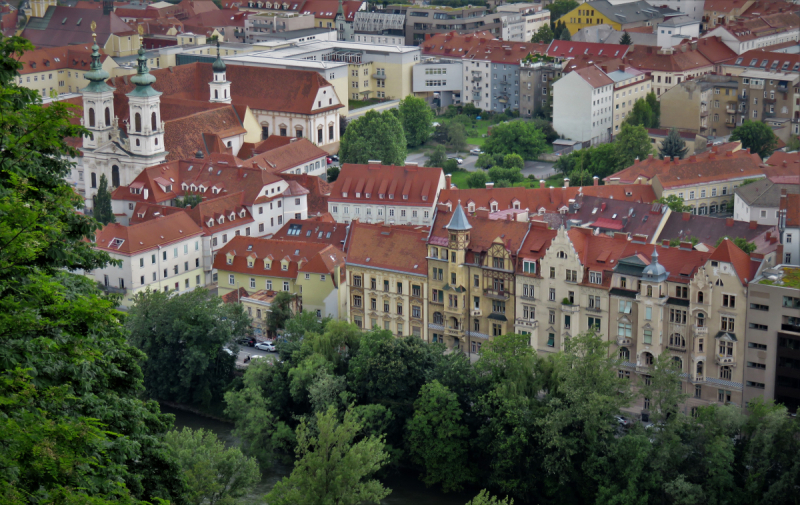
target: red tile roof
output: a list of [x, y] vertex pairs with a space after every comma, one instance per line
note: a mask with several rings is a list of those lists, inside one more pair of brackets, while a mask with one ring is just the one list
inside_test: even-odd
[[[487, 251], [496, 240], [500, 239], [505, 247], [513, 256], [517, 254], [530, 227], [530, 223], [504, 219], [489, 219], [488, 212], [470, 215], [464, 208], [468, 221], [471, 226], [468, 251], [475, 255]], [[429, 243], [433, 245], [447, 245], [449, 240], [449, 231], [445, 228], [453, 216], [453, 212], [447, 210], [446, 206], [438, 205], [436, 211], [436, 217], [430, 234]]]
[[[713, 248], [707, 252], [691, 249], [684, 249], [677, 247], [670, 247], [658, 246], [658, 262], [663, 266], [669, 274], [667, 279], [671, 282], [676, 282], [688, 284], [701, 267], [705, 266], [709, 258], [713, 252]], [[652, 254], [655, 248], [653, 245], [646, 245], [629, 243], [624, 253], [623, 257], [638, 255], [645, 258], [648, 265], [652, 260]]]
[[712, 63], [699, 51], [690, 49], [682, 50], [688, 46], [682, 45], [671, 54], [660, 54], [659, 48], [640, 46], [633, 46], [628, 52], [625, 57], [625, 64], [643, 71], [678, 72], [683, 72], [704, 69], [711, 71]]
[[728, 32], [735, 38], [741, 42], [753, 40], [774, 35], [778, 33], [786, 32], [800, 27], [800, 17], [788, 12], [783, 13], [776, 13], [749, 19], [740, 20], [732, 24], [719, 26]]
[[[23, 67], [19, 71], [20, 75], [68, 69], [83, 71], [85, 72], [90, 70], [91, 58], [91, 43], [81, 45], [58, 47], [49, 47], [39, 48], [29, 52], [24, 53], [19, 60]], [[101, 60], [104, 61], [109, 57], [101, 50]]]
[[608, 290], [610, 287], [613, 270], [620, 259], [626, 256], [626, 251], [630, 245], [625, 233], [619, 233], [612, 236], [603, 234], [594, 235], [591, 229], [583, 228], [572, 228], [567, 232], [581, 263], [584, 267], [583, 277], [581, 283], [597, 287], [595, 283], [589, 284], [589, 271], [602, 272], [602, 286]]
[[328, 199], [333, 186], [319, 177], [306, 174], [280, 174], [283, 179], [294, 182], [306, 189], [308, 193], [306, 197], [307, 201], [308, 214], [309, 216], [325, 214], [328, 213]]
[[222, 296], [221, 298], [224, 303], [240, 303], [241, 299], [249, 296], [245, 288], [240, 287], [236, 290], [230, 292]]
[[347, 264], [370, 268], [377, 268], [398, 271], [427, 277], [427, 248], [426, 244], [429, 228], [422, 226], [375, 224], [366, 224], [355, 221], [351, 223], [349, 248], [347, 252]]
[[248, 160], [255, 165], [273, 173], [281, 173], [299, 166], [322, 158], [323, 166], [327, 166], [325, 159], [328, 153], [318, 147], [306, 138], [300, 138], [285, 145], [268, 150], [254, 156]]
[[[732, 50], [717, 36], [713, 36], [711, 37], [705, 37], [697, 41], [697, 51], [701, 54], [708, 60], [713, 63], [720, 63], [729, 61], [734, 61], [738, 54]], [[684, 41], [682, 44], [693, 43]]]
[[518, 254], [518, 260], [516, 268], [517, 274], [534, 277], [535, 276], [541, 276], [540, 268], [536, 269], [537, 273], [528, 273], [523, 271], [523, 259], [538, 261], [545, 255], [557, 233], [555, 229], [549, 229], [545, 223], [539, 222], [532, 222], [529, 231], [520, 248]]
[[456, 57], [462, 57], [472, 50], [493, 40], [497, 40], [491, 32], [487, 31], [481, 31], [476, 33], [466, 34], [458, 34], [455, 32], [443, 33], [439, 33], [432, 35], [426, 35], [425, 41], [420, 44], [421, 53], [425, 55]]
[[80, 44], [92, 44], [92, 32], [89, 28], [92, 22], [96, 22], [97, 43], [103, 47], [111, 34], [121, 35], [135, 33], [121, 18], [114, 13], [105, 16], [102, 10], [94, 9], [84, 9], [62, 6], [51, 6], [47, 10], [54, 9], [45, 28], [39, 29], [28, 27], [23, 30], [22, 36], [32, 42], [37, 48], [48, 47], [59, 47]]
[[468, 53], [464, 55], [464, 59], [476, 61], [487, 61], [495, 63], [511, 64], [518, 65], [527, 55], [537, 52], [541, 49], [539, 44], [506, 41], [494, 40], [470, 49]]
[[211, 28], [235, 26], [244, 28], [245, 24], [245, 20], [253, 14], [253, 12], [224, 9], [225, 10], [208, 11], [197, 14], [183, 20], [184, 26], [191, 27], [198, 27]]
[[747, 285], [748, 281], [752, 279], [750, 276], [751, 264], [750, 256], [735, 245], [733, 241], [725, 238], [722, 242], [711, 255], [709, 259], [713, 261], [725, 262], [731, 264], [743, 285]]
[[747, 51], [734, 60], [726, 63], [728, 65], [769, 70], [775, 70], [781, 72], [796, 72], [800, 67], [800, 54], [796, 54], [776, 52], [770, 52], [777, 46], [770, 46], [766, 48], [755, 49]]
[[323, 214], [323, 215], [305, 220], [293, 219], [287, 221], [285, 225], [272, 236], [273, 239], [280, 240], [291, 240], [296, 241], [331, 245], [340, 250], [344, 250], [344, 244], [347, 237], [348, 229], [348, 225], [335, 222], [330, 214]]
[[613, 58], [621, 58], [627, 54], [632, 46], [613, 44], [605, 44], [599, 43], [555, 40], [550, 43], [546, 55], [561, 58], [573, 58], [583, 54], [590, 56], [601, 56]]
[[735, 9], [742, 9], [746, 3], [751, 0], [705, 0], [704, 7], [704, 11], [722, 13], [726, 13], [731, 12]]
[[790, 12], [794, 10], [795, 6], [783, 0], [776, 0], [772, 1], [768, 0], [759, 0], [751, 5], [748, 9], [741, 14], [741, 18], [747, 18], [763, 16], [783, 12]]
[[[231, 96], [233, 105], [248, 106], [252, 109], [290, 113], [307, 114], [315, 114], [340, 108], [342, 104], [336, 105], [335, 92], [332, 85], [316, 72], [295, 70], [235, 65], [228, 65], [227, 70], [227, 77], [231, 83]], [[209, 97], [208, 83], [214, 79], [210, 63], [192, 63], [184, 65], [150, 71], [157, 78], [152, 88], [163, 93], [162, 100], [170, 97], [187, 101], [208, 102]], [[135, 88], [128, 75], [111, 79], [109, 83], [116, 88], [115, 97], [115, 110], [120, 111], [127, 108], [127, 98], [123, 96]], [[316, 97], [318, 91], [323, 88], [334, 100], [334, 105], [317, 108]]]
[[440, 188], [444, 187], [444, 176], [441, 168], [419, 167], [415, 165], [400, 166], [344, 164], [337, 179], [334, 184], [329, 198], [329, 202], [344, 202], [381, 204], [401, 206], [420, 206], [431, 207], [436, 203]]
[[[231, 106], [226, 106], [166, 121], [164, 138], [165, 148], [168, 152], [167, 161], [193, 158], [198, 151], [203, 152], [205, 156], [213, 152], [224, 152], [208, 143], [209, 137], [203, 135], [209, 133], [216, 134], [220, 143], [222, 138], [245, 134], [246, 132], [239, 117]], [[221, 149], [225, 150], [224, 144]]]
[[159, 245], [165, 245], [201, 235], [202, 231], [191, 219], [186, 213], [176, 213], [171, 215], [129, 226], [124, 226], [117, 223], [111, 223], [97, 231], [94, 244], [96, 248], [119, 254], [132, 255], [155, 248]]
[[780, 210], [786, 210], [786, 227], [800, 227], [800, 194], [788, 194], [785, 198], [781, 198]]
[[[306, 0], [298, 11], [304, 14], [307, 13], [313, 15], [315, 19], [334, 19], [338, 12], [338, 1], [334, 0]], [[353, 21], [355, 14], [364, 3], [360, 1], [343, 1], [342, 4], [344, 14], [347, 21]]]
[[242, 159], [249, 159], [256, 155], [288, 144], [293, 141], [297, 137], [287, 137], [276, 135], [270, 135], [267, 139], [254, 143], [244, 142], [237, 156]]
[[[233, 237], [217, 254], [214, 263], [214, 268], [220, 271], [233, 272], [290, 279], [296, 279], [299, 272], [303, 272], [323, 274], [333, 274], [336, 265], [344, 266], [344, 254], [334, 246], [286, 240], [278, 240], [240, 236]], [[288, 258], [289, 262], [288, 270], [282, 270], [281, 261]], [[230, 251], [235, 255], [232, 264], [227, 264], [227, 256]], [[255, 261], [253, 267], [248, 267], [247, 257], [254, 257]], [[264, 259], [271, 259], [271, 264], [268, 270], [265, 265]], [[330, 281], [336, 282], [332, 275]]]
[[575, 73], [581, 76], [588, 84], [594, 88], [598, 88], [614, 84], [613, 80], [609, 78], [605, 72], [595, 65], [575, 70]]
[[689, 213], [679, 213], [673, 212], [666, 220], [657, 238], [658, 241], [677, 239], [687, 241], [694, 237], [707, 246], [715, 247], [717, 241], [722, 237], [728, 236], [733, 238], [742, 237], [748, 242], [753, 242], [763, 237], [768, 233], [777, 234], [776, 226], [769, 225], [761, 225], [744, 221], [736, 221], [731, 218], [726, 219], [699, 215], [693, 215]]

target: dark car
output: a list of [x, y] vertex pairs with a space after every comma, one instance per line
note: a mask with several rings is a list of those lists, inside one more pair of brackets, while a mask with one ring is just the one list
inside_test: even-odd
[[237, 340], [238, 345], [245, 345], [250, 347], [254, 347], [257, 341], [253, 338], [245, 337]]

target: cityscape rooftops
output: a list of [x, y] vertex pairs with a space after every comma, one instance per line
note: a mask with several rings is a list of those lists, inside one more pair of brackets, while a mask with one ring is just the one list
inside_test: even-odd
[[367, 224], [354, 221], [351, 226], [347, 256], [347, 264], [367, 268], [375, 268], [401, 272], [416, 275], [427, 276], [427, 247], [426, 243], [429, 228], [423, 226], [376, 224]]
[[96, 232], [95, 237], [94, 247], [116, 254], [131, 255], [157, 248], [160, 244], [162, 246], [202, 235], [202, 229], [185, 213], [181, 212], [125, 227], [117, 223], [111, 223]]
[[443, 169], [436, 167], [420, 167], [416, 165], [395, 166], [377, 164], [343, 164], [339, 175], [333, 186], [329, 199], [330, 202], [341, 202], [364, 203], [401, 206], [405, 205], [433, 207], [437, 196], [444, 183]]

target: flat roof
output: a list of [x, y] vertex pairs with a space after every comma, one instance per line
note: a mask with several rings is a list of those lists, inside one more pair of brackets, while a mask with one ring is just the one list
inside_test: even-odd
[[288, 57], [305, 54], [310, 52], [337, 49], [344, 49], [374, 53], [387, 53], [400, 54], [418, 52], [422, 52], [419, 46], [378, 45], [366, 43], [339, 41], [308, 41], [294, 44], [290, 47], [285, 48], [273, 51], [283, 57]]
[[309, 36], [309, 35], [324, 34], [336, 30], [322, 28], [316, 27], [318, 28], [312, 28], [300, 29], [275, 33], [259, 33], [257, 37], [262, 38], [284, 40]]
[[331, 69], [348, 66], [348, 62], [310, 60], [276, 57], [271, 55], [274, 51], [258, 51], [256, 52], [233, 56], [227, 56], [222, 58], [226, 64], [251, 65], [259, 65], [277, 68], [296, 68], [320, 70]]

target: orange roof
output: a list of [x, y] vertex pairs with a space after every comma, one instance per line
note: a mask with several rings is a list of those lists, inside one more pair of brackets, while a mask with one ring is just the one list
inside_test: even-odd
[[740, 20], [734, 23], [720, 26], [729, 33], [739, 41], [749, 41], [765, 37], [771, 37], [778, 33], [786, 32], [800, 27], [800, 18], [789, 12], [779, 12], [764, 16], [748, 19]]
[[574, 249], [578, 255], [581, 263], [585, 268], [583, 275], [582, 283], [589, 284], [589, 271], [602, 272], [602, 286], [606, 289], [610, 288], [612, 272], [620, 259], [626, 256], [626, 251], [630, 244], [625, 233], [621, 233], [610, 236], [603, 234], [595, 235], [591, 228], [574, 227], [567, 232]]
[[141, 223], [125, 226], [115, 223], [108, 224], [96, 233], [94, 246], [99, 249], [123, 255], [131, 255], [176, 242], [202, 234], [202, 230], [191, 219], [186, 213], [176, 213], [171, 215], [162, 217]]
[[704, 11], [722, 13], [732, 12], [735, 9], [741, 9], [748, 3], [753, 1], [751, 0], [705, 0], [704, 5]]
[[608, 75], [595, 65], [575, 70], [575, 73], [581, 76], [585, 82], [594, 88], [598, 88], [614, 84], [614, 81], [607, 76]]
[[542, 46], [538, 44], [493, 40], [486, 43], [470, 49], [468, 53], [464, 55], [464, 59], [476, 61], [489, 61], [495, 63], [513, 64], [518, 65], [528, 55], [532, 53], [539, 52]]
[[422, 226], [375, 224], [360, 223], [357, 220], [351, 223], [349, 246], [347, 253], [347, 264], [368, 268], [376, 268], [403, 272], [427, 277], [427, 247], [426, 243], [429, 228]]
[[780, 209], [786, 211], [786, 227], [800, 227], [800, 194], [789, 194], [784, 198], [782, 195], [780, 205]]
[[[289, 240], [278, 240], [250, 237], [240, 235], [232, 238], [217, 254], [214, 261], [214, 268], [220, 271], [234, 272], [262, 276], [268, 276], [291, 279], [297, 278], [298, 272], [303, 272], [323, 274], [332, 274], [336, 265], [344, 266], [344, 254], [338, 249], [326, 244], [319, 244]], [[287, 270], [283, 270], [280, 262], [287, 258], [289, 262]], [[232, 264], [228, 264], [227, 259], [228, 253], [234, 253]], [[248, 261], [250, 257], [255, 258], [253, 266], [248, 268]], [[265, 266], [264, 259], [271, 260], [270, 269]]]
[[240, 287], [236, 290], [232, 291], [221, 297], [222, 301], [225, 303], [240, 303], [241, 299], [249, 296], [245, 288]]
[[597, 56], [615, 58], [622, 58], [630, 51], [633, 46], [622, 45], [618, 44], [608, 44], [588, 42], [553, 40], [550, 44], [547, 50], [547, 55], [560, 58], [573, 58], [583, 54], [590, 56]]
[[481, 31], [469, 34], [457, 34], [455, 31], [447, 33], [439, 33], [432, 35], [426, 35], [425, 41], [420, 44], [421, 52], [426, 55], [439, 56], [462, 57], [472, 50], [493, 40], [497, 40], [491, 32], [487, 31]]
[[285, 145], [268, 150], [256, 155], [248, 160], [256, 166], [261, 167], [270, 172], [279, 173], [299, 167], [299, 165], [323, 158], [322, 163], [327, 167], [325, 159], [327, 156], [327, 152], [318, 147], [306, 138], [298, 138]]
[[[702, 38], [697, 43], [697, 51], [701, 54], [708, 60], [713, 63], [719, 63], [736, 58], [737, 54], [726, 45], [721, 39], [721, 37], [715, 36]], [[685, 41], [681, 43], [683, 44], [690, 43]]]
[[335, 222], [330, 214], [326, 213], [306, 220], [294, 219], [287, 221], [285, 225], [272, 236], [273, 239], [280, 240], [290, 240], [331, 245], [340, 250], [344, 250], [344, 245], [348, 231], [348, 225]]
[[[315, 19], [334, 19], [338, 12], [338, 2], [335, 0], [306, 0], [298, 11], [304, 14], [307, 13], [313, 15]], [[361, 7], [364, 2], [348, 0], [342, 2], [343, 11], [347, 21], [353, 21], [355, 14]]]
[[[491, 219], [486, 211], [478, 212], [472, 215], [468, 214], [465, 208], [465, 214], [471, 227], [468, 251], [474, 255], [488, 250], [494, 241], [499, 238], [505, 247], [512, 255], [516, 256], [530, 227], [530, 223], [506, 219]], [[445, 228], [453, 217], [453, 212], [447, 210], [445, 205], [437, 205], [436, 216], [429, 238], [429, 244], [445, 246], [449, 243], [449, 231]]]
[[306, 197], [307, 201], [308, 215], [310, 216], [324, 214], [328, 213], [328, 200], [332, 187], [332, 185], [323, 180], [321, 177], [313, 176], [306, 174], [281, 174], [282, 178], [288, 181], [292, 181], [309, 191]]
[[360, 164], [344, 164], [330, 194], [329, 202], [376, 203], [403, 206], [423, 206], [430, 207], [434, 205], [440, 189], [444, 183], [443, 170], [437, 167], [419, 167], [415, 165], [395, 166]]
[[[241, 120], [236, 113], [233, 107], [229, 106], [213, 109], [166, 121], [164, 141], [165, 148], [168, 152], [166, 159], [170, 161], [180, 159], [193, 158], [199, 150], [206, 155], [212, 152], [226, 152], [224, 144], [214, 147], [216, 142], [222, 143], [222, 139], [237, 135], [244, 135], [247, 131], [243, 128]], [[210, 146], [209, 138], [203, 134], [213, 134], [217, 137]]]
[[[677, 247], [670, 247], [658, 246], [658, 262], [663, 265], [669, 274], [668, 281], [672, 282], [689, 283], [698, 270], [705, 265], [713, 250], [707, 252], [690, 249], [685, 249]], [[654, 246], [650, 245], [636, 244], [630, 243], [624, 252], [624, 257], [635, 255], [640, 255], [646, 259], [648, 263], [652, 260], [652, 254], [654, 250]]]
[[689, 49], [683, 50], [688, 47], [685, 45], [676, 46], [676, 50], [671, 54], [661, 54], [658, 48], [641, 46], [632, 46], [625, 57], [625, 64], [643, 71], [681, 72], [700, 69], [706, 67], [711, 70], [712, 64], [700, 51]]
[[[23, 67], [18, 71], [21, 75], [66, 69], [70, 69], [84, 71], [89, 71], [91, 62], [91, 43], [81, 45], [58, 47], [48, 47], [36, 49], [32, 51], [24, 53], [19, 60]], [[99, 52], [104, 55], [100, 59], [104, 62], [108, 55], [103, 54], [102, 48]]]
[[725, 262], [731, 264], [743, 285], [747, 285], [750, 275], [751, 260], [749, 255], [736, 246], [732, 240], [725, 238], [722, 242], [711, 255], [709, 259], [713, 261]]

